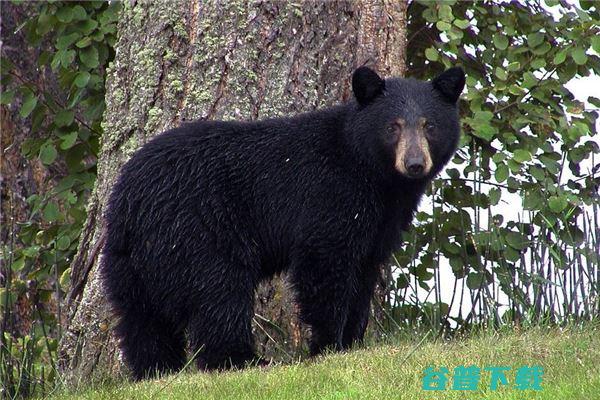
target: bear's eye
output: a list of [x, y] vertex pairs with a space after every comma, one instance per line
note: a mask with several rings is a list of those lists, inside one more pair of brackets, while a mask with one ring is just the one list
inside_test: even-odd
[[427, 131], [431, 131], [435, 129], [435, 127], [433, 123], [428, 122], [425, 124], [425, 128]]
[[392, 144], [396, 142], [397, 138], [397, 129], [394, 125], [390, 125], [386, 127], [384, 138], [385, 141]]

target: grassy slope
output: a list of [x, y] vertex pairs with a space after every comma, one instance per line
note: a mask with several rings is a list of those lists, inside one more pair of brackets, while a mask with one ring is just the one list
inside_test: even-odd
[[[315, 362], [307, 362], [261, 370], [254, 368], [245, 371], [216, 374], [188, 373], [148, 382], [99, 387], [72, 394], [56, 394], [54, 398], [83, 399], [339, 399], [559, 399], [600, 399], [600, 331], [597, 326], [583, 329], [553, 330], [532, 330], [522, 333], [484, 333], [468, 339], [445, 342], [426, 341], [419, 345], [407, 341], [325, 357]], [[427, 366], [447, 366], [451, 371], [458, 365], [475, 365], [479, 367], [501, 365], [513, 367], [507, 376], [511, 385], [514, 381], [514, 372], [518, 366], [540, 364], [545, 370], [541, 391], [523, 390], [504, 387], [497, 390], [488, 389], [488, 373], [482, 372], [483, 378], [478, 391], [424, 391], [421, 387], [423, 371]]]

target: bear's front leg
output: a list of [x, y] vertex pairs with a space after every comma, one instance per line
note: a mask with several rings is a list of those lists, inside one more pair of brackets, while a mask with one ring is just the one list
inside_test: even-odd
[[355, 342], [362, 342], [369, 318], [370, 307], [377, 279], [380, 275], [380, 269], [378, 265], [366, 265], [360, 272], [356, 281], [357, 288], [352, 296], [348, 313], [348, 317], [343, 334], [342, 345], [344, 349], [350, 348]]
[[311, 356], [319, 354], [326, 350], [340, 351], [343, 347], [342, 342], [344, 327], [348, 318], [348, 312], [353, 285], [353, 276], [355, 269], [348, 263], [348, 259], [334, 252], [321, 253], [316, 251], [306, 251], [294, 262], [290, 272], [291, 282], [295, 290], [300, 310], [299, 316], [301, 321], [309, 326], [311, 330], [310, 349]]

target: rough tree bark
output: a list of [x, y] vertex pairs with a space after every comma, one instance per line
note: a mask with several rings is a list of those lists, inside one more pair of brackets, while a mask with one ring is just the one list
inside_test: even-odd
[[[83, 230], [78, 252], [72, 266], [72, 286], [69, 298], [70, 321], [60, 346], [61, 365], [66, 381], [72, 384], [95, 377], [116, 374], [122, 370], [119, 354], [110, 330], [115, 320], [109, 310], [97, 272], [98, 260], [103, 239], [102, 215], [110, 189], [120, 168], [136, 149], [153, 136], [186, 120], [197, 119], [231, 119], [248, 120], [297, 113], [335, 104], [350, 97], [349, 78], [354, 67], [368, 63], [385, 75], [403, 75], [405, 69], [406, 3], [388, 0], [298, 2], [230, 1], [201, 3], [194, 0], [174, 2], [143, 2], [123, 1], [115, 59], [107, 74], [107, 107], [104, 119], [104, 134], [96, 184], [88, 206], [88, 219]], [[305, 334], [292, 316], [293, 306], [282, 279], [275, 279], [273, 283], [262, 287], [257, 296], [255, 327], [258, 348], [268, 356], [294, 354], [302, 345]]]

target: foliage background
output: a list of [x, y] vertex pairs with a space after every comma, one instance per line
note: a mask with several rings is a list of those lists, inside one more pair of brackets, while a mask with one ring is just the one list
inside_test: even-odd
[[[445, 328], [466, 327], [478, 322], [560, 322], [597, 317], [600, 310], [598, 188], [600, 184], [597, 127], [599, 98], [590, 97], [591, 108], [576, 100], [566, 86], [570, 80], [600, 73], [599, 3], [582, 1], [578, 7], [565, 1], [527, 2], [414, 2], [409, 9], [409, 32], [408, 71], [411, 76], [426, 79], [457, 63], [465, 68], [467, 75], [467, 92], [462, 101], [463, 133], [460, 149], [444, 176], [432, 184], [430, 203], [417, 214], [417, 227], [407, 235], [407, 246], [395, 256], [395, 279], [387, 307], [392, 309], [394, 323], [404, 322], [410, 325], [417, 319], [426, 326]], [[560, 7], [560, 17], [556, 20], [548, 7]], [[442, 301], [442, 288], [453, 295], [449, 302]], [[441, 275], [440, 269], [449, 266], [453, 273]]]
[[[600, 15], [597, 4], [582, 1], [578, 6], [556, 1], [518, 3], [430, 1], [409, 4], [408, 76], [426, 80], [450, 66], [461, 64], [467, 72], [467, 91], [462, 100], [463, 134], [460, 150], [443, 177], [431, 186], [429, 197], [418, 214], [416, 227], [406, 235], [406, 247], [394, 256], [386, 303], [377, 305], [388, 318], [371, 324], [373, 332], [385, 336], [404, 326], [430, 328], [447, 334], [479, 324], [562, 322], [597, 318], [600, 308], [598, 189], [600, 184], [596, 124], [600, 99], [591, 97], [592, 110], [576, 100], [565, 85], [574, 78], [600, 73]], [[16, 113], [27, 128], [24, 139], [6, 143], [3, 137], [2, 232], [0, 378], [9, 395], [26, 395], [49, 388], [57, 377], [54, 362], [65, 314], [60, 311], [69, 282], [69, 269], [85, 215], [86, 199], [94, 183], [104, 105], [104, 71], [113, 57], [119, 4], [97, 1], [12, 4], [23, 12], [7, 34], [19, 33], [29, 48], [34, 48], [36, 70], [26, 70], [18, 54], [2, 47], [2, 129]], [[6, 161], [15, 151], [27, 159], [28, 167], [41, 172], [41, 184], [29, 191], [16, 189]], [[565, 12], [556, 20], [546, 7], [559, 5]], [[450, 301], [442, 300], [444, 292], [453, 294]]]
[[[14, 143], [3, 143], [2, 232], [2, 287], [0, 291], [2, 318], [0, 342], [0, 373], [3, 389], [15, 394], [27, 395], [46, 382], [52, 382], [56, 375], [54, 359], [64, 317], [61, 307], [69, 280], [69, 265], [76, 250], [80, 231], [85, 218], [86, 200], [94, 184], [104, 104], [104, 70], [113, 57], [119, 3], [95, 2], [70, 2], [3, 4], [3, 26], [9, 12], [20, 13], [21, 20], [14, 20], [14, 26], [4, 26], [2, 31], [12, 30], [14, 36], [21, 35], [21, 45], [34, 49], [35, 60], [22, 59], [23, 49], [2, 46], [2, 105], [26, 121], [27, 132], [25, 137], [13, 136]], [[14, 184], [18, 174], [31, 173], [37, 175], [38, 189], [28, 193]], [[24, 168], [17, 162], [17, 169], [11, 169], [10, 160], [15, 151], [27, 160]], [[26, 215], [17, 212], [23, 199], [26, 199]], [[3, 118], [3, 130], [8, 130], [9, 118]]]

